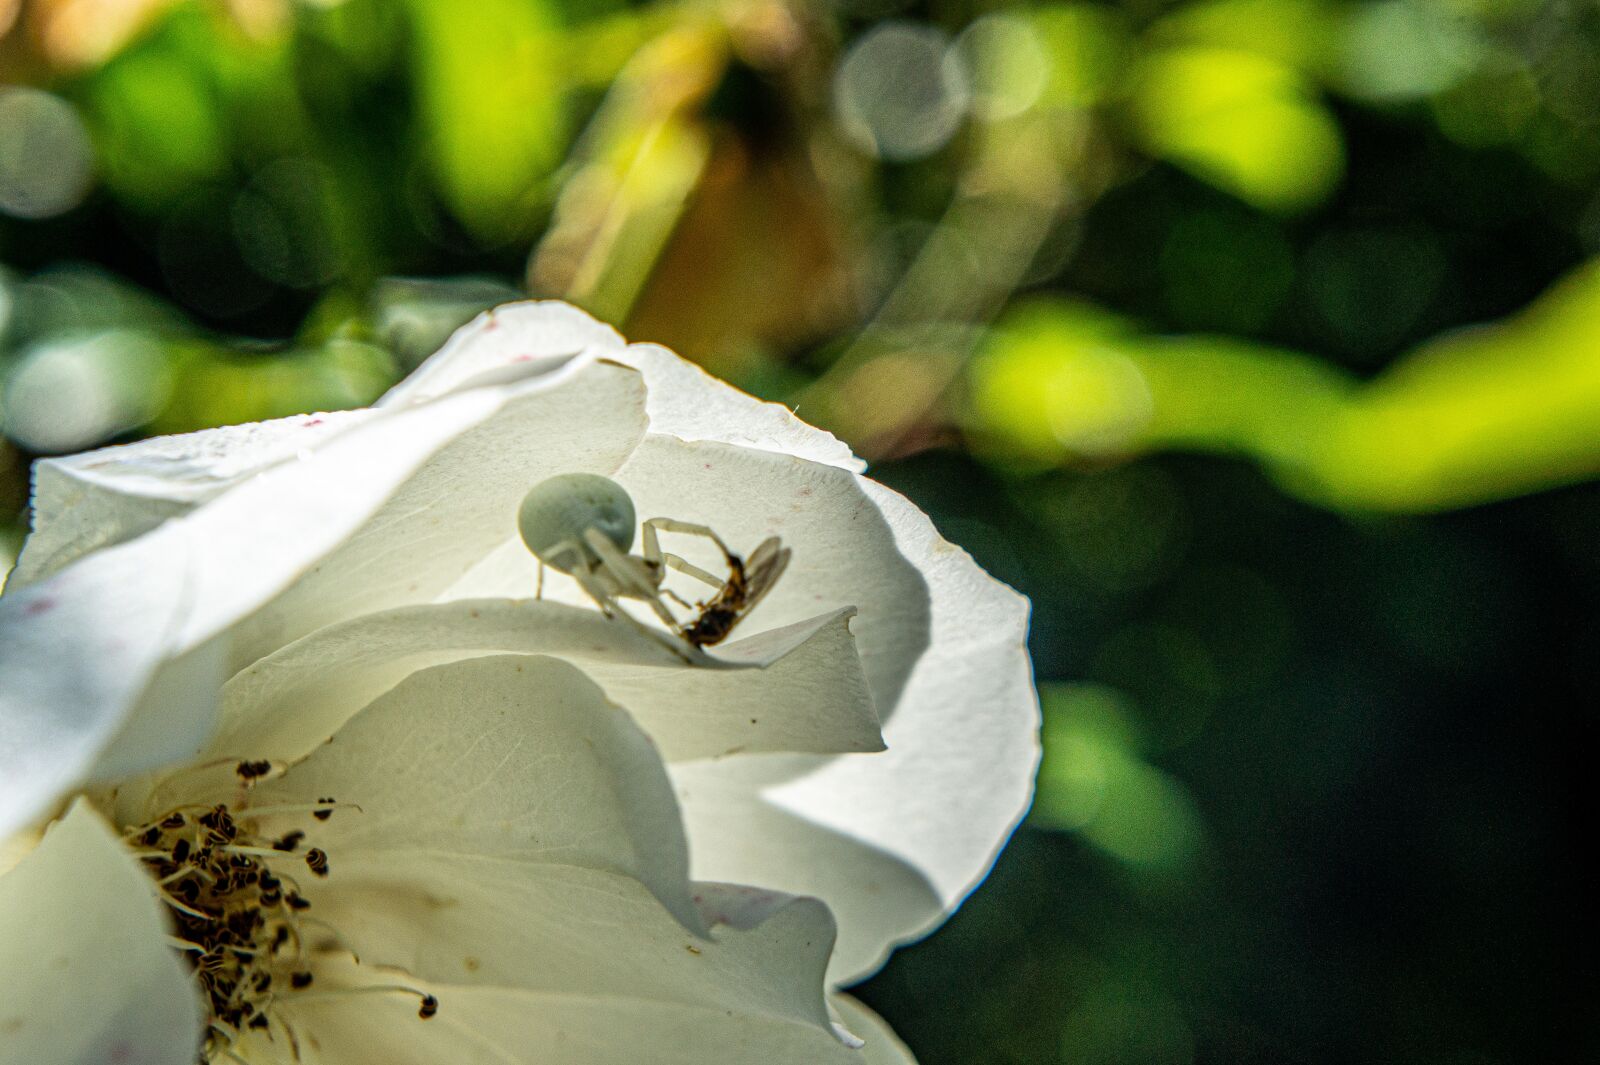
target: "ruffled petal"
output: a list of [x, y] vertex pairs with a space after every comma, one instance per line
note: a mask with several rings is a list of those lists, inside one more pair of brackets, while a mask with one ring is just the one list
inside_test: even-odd
[[[473, 989], [523, 993], [522, 1002], [579, 1005], [584, 1011], [624, 1017], [637, 1008], [658, 1016], [675, 1008], [695, 1015], [744, 1016], [811, 1031], [820, 1045], [855, 1040], [835, 1027], [824, 996], [823, 977], [835, 926], [821, 902], [728, 885], [697, 884], [695, 897], [709, 934], [691, 935], [633, 880], [573, 868], [529, 889], [515, 877], [484, 880], [470, 867], [447, 892], [448, 909], [474, 909], [490, 891], [506, 914], [494, 927], [505, 939], [494, 954], [471, 953], [481, 945], [482, 933], [470, 933], [466, 940], [440, 941], [440, 953], [423, 955], [423, 977], [406, 968], [404, 981], [439, 990], [442, 1016], [452, 1011], [463, 994]], [[451, 922], [402, 903], [398, 912], [374, 914], [373, 920], [399, 927], [409, 917], [445, 929]], [[375, 984], [396, 980], [363, 958], [362, 965], [342, 978]], [[355, 912], [355, 903], [343, 903], [326, 911], [338, 922]], [[759, 904], [730, 903], [735, 912], [724, 922], [731, 896], [756, 895]], [[328, 987], [326, 964], [318, 964], [317, 989]], [[385, 907], [386, 900], [362, 893], [360, 901]], [[298, 999], [285, 997], [286, 1008], [298, 1009]]]
[[619, 333], [575, 307], [558, 301], [531, 301], [488, 310], [455, 332], [447, 343], [379, 401], [378, 407], [394, 407], [421, 403], [469, 388], [505, 384], [548, 372], [550, 368], [579, 355], [610, 356], [626, 345]]
[[533, 956], [517, 946], [516, 925], [539, 921], [539, 908], [497, 891], [526, 881], [554, 904], [567, 882], [636, 880], [692, 932], [704, 930], [688, 886], [687, 846], [666, 772], [647, 736], [577, 668], [547, 657], [506, 655], [469, 659], [417, 672], [354, 717], [336, 736], [278, 779], [254, 788], [251, 807], [315, 802], [327, 797], [358, 805], [308, 829], [308, 843], [327, 851], [333, 868], [326, 880], [304, 878], [307, 897], [325, 910], [366, 960], [405, 967], [424, 976], [457, 973], [464, 952], [505, 979]]
[[[644, 429], [644, 391], [638, 373], [614, 363], [583, 358], [511, 386], [472, 389], [424, 405], [399, 407], [378, 423], [415, 419], [463, 402], [489, 402], [492, 409], [431, 453], [354, 532], [283, 593], [238, 626], [233, 633], [234, 662], [240, 668], [300, 636], [331, 623], [387, 607], [430, 601], [515, 530], [516, 509], [529, 488], [554, 474], [579, 471], [609, 474], [628, 457]], [[261, 543], [262, 532], [227, 530], [248, 543]], [[346, 476], [344, 491], [357, 489], [362, 473]], [[328, 450], [367, 433], [351, 433], [333, 442]]]
[[373, 411], [359, 410], [300, 416], [154, 438], [79, 454], [40, 460], [33, 467], [32, 530], [9, 581], [16, 587], [41, 579], [91, 551], [125, 542], [197, 507], [263, 470], [291, 461], [373, 416]]
[[[36, 659], [25, 668], [0, 674], [0, 699], [28, 704], [0, 725], [17, 736], [2, 756], [27, 768], [0, 783], [0, 819], [26, 817], [86, 776], [85, 764], [111, 745], [115, 750], [86, 774], [102, 780], [191, 757], [211, 734], [220, 682], [235, 669], [318, 627], [369, 610], [433, 598], [513, 526], [516, 505], [529, 485], [551, 473], [575, 469], [610, 470], [628, 454], [644, 425], [642, 386], [637, 373], [619, 365], [579, 361], [514, 386], [475, 389], [428, 404], [395, 410], [336, 435], [314, 454], [264, 470], [202, 506], [118, 547], [98, 552], [2, 600], [9, 605], [0, 619], [6, 653]], [[101, 646], [116, 646], [118, 667], [105, 692], [82, 689], [99, 672], [83, 665], [102, 657]], [[56, 721], [37, 693], [53, 693], [54, 705], [76, 702]], [[41, 603], [52, 603], [53, 627], [39, 629]], [[548, 443], [528, 448], [535, 425], [551, 435]], [[41, 638], [51, 645], [47, 654], [26, 650]], [[37, 797], [24, 804], [6, 793], [22, 790]]]
[[[130, 544], [99, 554], [51, 580], [0, 597], [0, 839], [49, 812], [80, 782], [120, 731], [176, 637], [183, 620], [191, 582], [185, 553], [154, 553]], [[158, 738], [153, 746], [130, 739], [129, 753], [157, 759], [175, 752]], [[190, 709], [195, 705], [179, 697], [175, 710]]]
[[[881, 1041], [875, 1028], [866, 1049], [832, 1022], [820, 990], [824, 960], [834, 927], [825, 907], [816, 902], [726, 885], [699, 885], [699, 900], [714, 930], [712, 939], [688, 938], [658, 907], [623, 888], [623, 881], [550, 915], [533, 914], [550, 938], [538, 945], [554, 951], [529, 959], [536, 979], [519, 987], [490, 980], [411, 982], [438, 998], [439, 1012], [425, 1023], [418, 1022], [415, 1000], [392, 995], [283, 999], [285, 1015], [301, 1034], [301, 1044], [319, 1048], [307, 1065], [373, 1060], [405, 1065], [433, 1065], [437, 1062], [545, 1065], [704, 1065], [708, 1062], [777, 1065], [899, 1065], [911, 1059], [868, 1056]], [[319, 979], [317, 987], [382, 979], [353, 968]]]
[[805, 423], [783, 405], [760, 400], [708, 374], [697, 365], [655, 344], [634, 344], [611, 356], [641, 370], [650, 395], [649, 410], [651, 432], [690, 441], [709, 441], [789, 455], [858, 472], [866, 465], [852, 454], [848, 446], [828, 432]]
[[876, 966], [890, 945], [943, 912], [948, 902], [917, 864], [892, 851], [820, 825], [805, 816], [778, 807], [762, 798], [763, 790], [787, 774], [804, 771], [795, 757], [763, 756], [680, 764], [670, 767], [689, 836], [695, 868], [721, 876], [737, 870], [749, 875], [749, 882], [778, 886], [806, 883], [809, 894], [827, 900], [841, 928], [832, 961], [831, 984], [843, 986]]
[[507, 380], [540, 367], [553, 355], [582, 351], [595, 352], [638, 369], [646, 381], [651, 431], [690, 440], [709, 440], [789, 454], [857, 471], [864, 467], [842, 442], [825, 431], [806, 424], [782, 405], [761, 401], [709, 375], [699, 367], [664, 348], [649, 344], [628, 345], [617, 332], [570, 305], [552, 301], [532, 301], [497, 307], [457, 331], [447, 344], [380, 402], [384, 405], [415, 402], [481, 383]]
[[337, 437], [314, 457], [268, 470], [192, 513], [123, 544], [92, 553], [44, 580], [0, 597], [0, 708], [0, 827], [19, 825], [88, 779], [119, 776], [191, 757], [211, 735], [222, 680], [228, 675], [231, 626], [262, 606], [351, 534], [440, 444], [493, 413], [499, 397], [480, 392], [369, 423], [362, 430]]
[[[237, 667], [325, 624], [388, 606], [428, 601], [514, 532], [515, 507], [530, 486], [557, 472], [614, 470], [632, 450], [645, 425], [643, 383], [636, 370], [592, 359], [570, 359], [511, 385], [470, 389], [434, 402], [368, 413], [317, 448], [253, 473], [177, 520], [167, 522], [138, 540], [163, 537], [160, 550], [193, 553], [194, 607], [181, 635], [186, 650], [227, 631]], [[163, 496], [161, 506], [185, 506], [180, 494]]]
[[917, 1065], [915, 1057], [882, 1018], [849, 995], [834, 994], [830, 1000], [843, 1026], [863, 1041], [861, 1065]]
[[0, 1047], [0, 1065], [194, 1065], [203, 1029], [201, 1010], [191, 975], [166, 941], [168, 926], [148, 879], [109, 828], [86, 804], [79, 802], [47, 832], [38, 847], [0, 879]]
[[[762, 884], [826, 899], [841, 924], [832, 977], [844, 984], [876, 970], [894, 945], [925, 933], [951, 911], [988, 869], [1030, 801], [1037, 762], [1039, 710], [1025, 644], [1028, 602], [984, 573], [964, 552], [940, 538], [924, 514], [895, 492], [863, 480], [875, 512], [891, 527], [896, 548], [923, 575], [931, 602], [925, 648], [913, 657], [884, 728], [885, 754], [832, 757], [774, 756], [675, 767], [697, 871], [721, 879]], [[859, 865], [857, 876], [837, 866], [841, 838], [852, 848], [874, 848], [891, 860]], [[872, 675], [874, 601], [861, 599], [859, 626], [863, 659]], [[769, 844], [777, 823], [789, 830], [782, 848]], [[899, 893], [893, 906], [884, 894], [890, 887]]]
[[[414, 1000], [283, 998], [286, 1016], [312, 1042], [330, 1048], [328, 1032], [382, 1018], [367, 1034], [386, 1050], [378, 1060], [475, 1060], [471, 1054], [544, 1054], [505, 1060], [654, 1060], [641, 1033], [685, 1015], [721, 1030], [704, 1046], [742, 1045], [727, 1039], [797, 1041], [823, 1054], [838, 1048], [822, 990], [834, 925], [824, 905], [763, 890], [686, 881], [686, 850], [667, 778], [643, 734], [575, 668], [547, 658], [498, 655], [418, 672], [351, 721], [328, 745], [251, 795], [257, 807], [332, 796], [361, 810], [340, 809], [308, 839], [329, 854], [327, 878], [300, 878], [313, 915], [336, 929], [363, 961], [348, 977], [370, 983], [416, 983], [440, 996], [440, 1015], [418, 1027]], [[545, 1020], [532, 1044], [482, 1024], [496, 1010]], [[338, 986], [319, 963], [316, 990]], [[405, 977], [385, 976], [381, 966], [405, 971]]]
[[718, 756], [742, 750], [828, 752], [882, 750], [878, 724], [849, 632], [851, 611], [843, 610], [718, 647], [689, 664], [630, 625], [603, 617], [597, 609], [533, 600], [462, 600], [379, 612], [316, 631], [242, 671], [224, 689], [222, 716], [210, 755], [294, 759], [324, 740], [362, 707], [414, 671], [471, 656], [497, 652], [550, 655], [578, 663], [614, 701], [628, 707], [668, 760]]

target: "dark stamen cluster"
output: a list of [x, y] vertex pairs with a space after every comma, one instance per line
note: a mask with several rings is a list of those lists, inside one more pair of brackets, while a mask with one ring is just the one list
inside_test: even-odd
[[297, 850], [304, 833], [291, 833], [267, 847], [243, 829], [225, 804], [194, 813], [180, 809], [127, 833], [139, 846], [159, 853], [142, 855], [172, 910], [179, 938], [208, 1000], [213, 1019], [237, 1031], [269, 1028], [268, 1012], [277, 984], [301, 990], [311, 983], [298, 916], [311, 907], [292, 877], [274, 869], [261, 851], [279, 851], [287, 855]]
[[[256, 815], [307, 812], [325, 822], [339, 805], [329, 796], [308, 807], [273, 807], [254, 812], [246, 805], [236, 813], [224, 804], [183, 806], [123, 832], [157, 882], [177, 926], [177, 945], [188, 957], [211, 1010], [202, 1062], [240, 1058], [232, 1049], [246, 1029], [283, 1033], [296, 1060], [300, 1058], [295, 1030], [274, 1007], [278, 999], [309, 990], [314, 979], [301, 926], [311, 906], [294, 877], [280, 867], [291, 859], [303, 861], [312, 874], [326, 878], [330, 869], [328, 853], [316, 847], [301, 850], [307, 834], [296, 828], [274, 838], [257, 836]], [[405, 993], [418, 996], [423, 1020], [436, 1015], [439, 1005], [436, 997], [405, 985], [385, 984], [313, 994]], [[235, 770], [246, 789], [275, 769], [268, 761], [239, 761]]]

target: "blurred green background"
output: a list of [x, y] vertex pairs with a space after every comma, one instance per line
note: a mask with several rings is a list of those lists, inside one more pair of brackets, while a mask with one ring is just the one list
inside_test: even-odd
[[1557, 0], [1127, 0], [1120, 4], [869, 0], [628, 3], [612, 0], [0, 0], [0, 572], [24, 528], [30, 459], [158, 433], [369, 402], [480, 308], [527, 293], [567, 298], [841, 434], [993, 571], [1032, 596], [1047, 748], [1035, 809], [987, 884], [949, 925], [859, 989], [929, 1065], [1416, 1062], [1462, 1064], [1596, 1060], [1594, 966], [1579, 962], [1577, 787], [1593, 748], [1600, 642], [1600, 262], [1600, 8]]

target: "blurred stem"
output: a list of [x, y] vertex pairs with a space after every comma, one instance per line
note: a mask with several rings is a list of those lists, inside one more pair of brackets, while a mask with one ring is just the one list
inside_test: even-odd
[[1102, 318], [1086, 329], [1081, 312], [1061, 305], [1022, 310], [1000, 331], [974, 372], [975, 427], [1034, 454], [1052, 448], [1060, 458], [1177, 449], [1244, 455], [1264, 465], [1287, 491], [1321, 505], [1343, 510], [1419, 512], [1470, 506], [1586, 479], [1600, 472], [1600, 264], [1590, 265], [1564, 280], [1519, 316], [1498, 325], [1450, 334], [1413, 351], [1366, 384], [1305, 355], [1216, 338], [1149, 338], [1105, 328]]
[[[1002, 123], [975, 127], [972, 154], [948, 209], [875, 313], [827, 371], [801, 393], [796, 404], [870, 458], [899, 452], [964, 368], [987, 325], [1019, 286], [1050, 233], [1070, 214], [1080, 214], [1095, 197], [1080, 179], [1089, 139], [1084, 115], [1033, 111]], [[860, 394], [874, 395], [873, 404], [857, 402]]]
[[645, 8], [619, 12], [591, 20], [568, 30], [568, 68], [569, 84], [577, 88], [606, 89], [618, 78], [635, 54], [652, 40], [668, 32], [690, 18], [704, 19], [695, 8], [676, 3], [658, 3]]
[[617, 78], [574, 155], [576, 166], [557, 203], [553, 224], [536, 249], [529, 266], [529, 288], [536, 293], [559, 294], [609, 321], [625, 321], [702, 174], [710, 152], [710, 136], [699, 116], [702, 106], [720, 79], [728, 61], [726, 30], [713, 20], [688, 21], [659, 36], [632, 56]]

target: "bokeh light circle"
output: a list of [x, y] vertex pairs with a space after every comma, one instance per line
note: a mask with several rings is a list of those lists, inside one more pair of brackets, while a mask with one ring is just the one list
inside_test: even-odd
[[971, 85], [971, 110], [975, 117], [988, 121], [997, 121], [1016, 116], [1030, 109], [1041, 96], [1050, 76], [1050, 61], [1038, 32], [1027, 21], [1011, 15], [995, 14], [981, 17], [960, 34], [947, 57], [947, 62], [958, 63]]
[[67, 453], [96, 445], [146, 421], [162, 401], [167, 384], [160, 345], [149, 337], [127, 331], [114, 331], [42, 343], [27, 350], [12, 368], [0, 393], [0, 414], [9, 437], [25, 448], [39, 454]]
[[93, 151], [89, 137], [75, 109], [61, 98], [34, 88], [0, 88], [0, 212], [24, 219], [42, 219], [59, 215], [78, 205], [88, 193], [93, 179]]
[[848, 136], [862, 149], [889, 161], [909, 161], [925, 157], [941, 149], [961, 126], [970, 98], [970, 88], [963, 64], [946, 62], [949, 39], [937, 29], [901, 22], [887, 22], [876, 27], [854, 42], [837, 69], [832, 90], [838, 121]]

